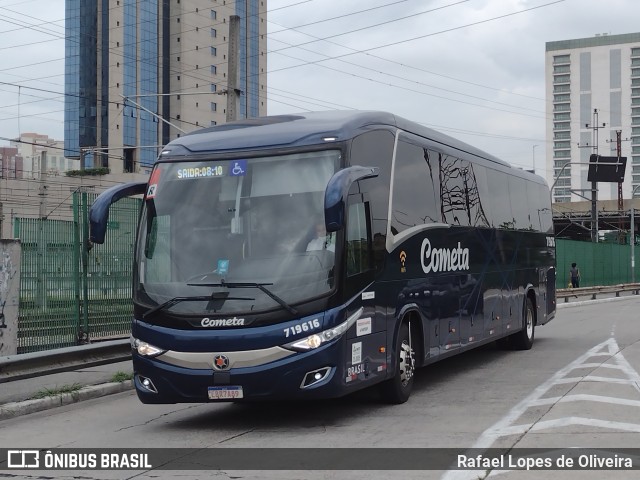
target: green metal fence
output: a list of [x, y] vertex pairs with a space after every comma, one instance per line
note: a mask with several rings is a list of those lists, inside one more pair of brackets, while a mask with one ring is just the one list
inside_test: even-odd
[[132, 311], [131, 288], [133, 247], [140, 201], [136, 199], [123, 199], [112, 205], [105, 243], [88, 249], [88, 209], [97, 195], [85, 193], [73, 193], [73, 221], [26, 218], [14, 218], [14, 235], [21, 240], [22, 248], [20, 296], [18, 326], [18, 353], [24, 353], [74, 345], [92, 340], [128, 336]]
[[[580, 287], [607, 285], [612, 285], [631, 282], [632, 278], [631, 271], [631, 246], [611, 243], [595, 243], [570, 240], [556, 239], [557, 288], [566, 288], [570, 282], [569, 271], [572, 262], [577, 263], [581, 274]], [[640, 281], [640, 267], [637, 260], [635, 266], [635, 280]], [[636, 246], [635, 253], [640, 255], [640, 247]]]
[[[21, 239], [22, 249], [20, 295], [18, 327], [18, 352], [22, 353], [75, 345], [93, 340], [128, 336], [132, 312], [131, 287], [134, 243], [140, 200], [125, 198], [112, 205], [104, 244], [86, 248], [88, 236], [88, 210], [96, 195], [85, 193], [73, 193], [73, 221], [21, 218], [14, 218], [14, 237]], [[569, 281], [569, 269], [572, 262], [576, 262], [581, 270], [581, 286], [606, 285], [631, 282], [630, 246], [607, 243], [594, 243], [557, 239], [556, 244], [557, 288], [566, 288]], [[640, 262], [636, 262], [635, 280], [640, 280]], [[640, 246], [635, 249], [640, 256]]]

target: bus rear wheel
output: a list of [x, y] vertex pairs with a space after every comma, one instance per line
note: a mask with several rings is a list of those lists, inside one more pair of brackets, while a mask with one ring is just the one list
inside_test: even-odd
[[510, 338], [510, 342], [514, 349], [519, 350], [527, 350], [531, 349], [534, 341], [535, 331], [535, 312], [530, 298], [526, 297], [524, 304], [523, 319], [523, 326], [522, 330], [514, 334]]
[[397, 355], [395, 373], [393, 377], [382, 384], [381, 389], [382, 395], [385, 401], [392, 404], [398, 404], [405, 403], [410, 396], [413, 387], [415, 368], [416, 368], [415, 351], [412, 345], [412, 341], [409, 322], [403, 322], [399, 331], [395, 351]]

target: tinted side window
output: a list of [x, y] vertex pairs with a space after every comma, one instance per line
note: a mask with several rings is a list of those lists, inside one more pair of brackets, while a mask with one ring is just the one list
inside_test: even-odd
[[442, 201], [442, 216], [445, 222], [452, 225], [473, 226], [488, 226], [489, 222], [483, 202], [486, 197], [486, 174], [483, 167], [453, 156], [440, 154], [440, 194]]
[[411, 227], [428, 223], [441, 222], [440, 211], [440, 202], [438, 180], [438, 155], [427, 151], [420, 146], [409, 142], [406, 135], [401, 135], [398, 144], [394, 168], [391, 228], [392, 234], [397, 234]]
[[381, 269], [383, 265], [387, 228], [387, 222], [389, 202], [389, 189], [391, 174], [391, 168], [395, 136], [391, 131], [383, 130], [377, 130], [360, 135], [352, 140], [350, 154], [350, 165], [370, 166], [379, 168], [379, 177], [360, 182], [361, 192], [369, 194], [372, 236], [377, 268]]
[[509, 229], [513, 228], [514, 218], [511, 211], [511, 199], [509, 193], [508, 177], [506, 173], [491, 169], [487, 169], [487, 177], [491, 202], [491, 225], [495, 228], [504, 228]]
[[511, 207], [513, 219], [513, 228], [519, 230], [531, 229], [532, 225], [532, 221], [530, 213], [531, 209], [536, 210], [535, 206], [528, 203], [526, 179], [514, 176], [509, 176], [508, 181]]
[[346, 240], [347, 275], [351, 276], [369, 270], [371, 265], [370, 236], [367, 226], [368, 212], [365, 203], [359, 202], [350, 204], [348, 208]]
[[549, 189], [544, 185], [538, 185], [539, 192], [540, 216], [541, 230], [552, 235], [554, 231], [551, 206], [550, 193]]

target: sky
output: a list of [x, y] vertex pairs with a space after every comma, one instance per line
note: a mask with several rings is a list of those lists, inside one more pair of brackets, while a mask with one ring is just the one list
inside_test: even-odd
[[[384, 110], [429, 126], [482, 149], [518, 167], [530, 169], [535, 164], [537, 174], [545, 175], [545, 128], [546, 106], [544, 80], [545, 42], [581, 38], [604, 33], [614, 35], [640, 31], [640, 1], [633, 0], [268, 0], [268, 66], [267, 95], [268, 115], [335, 109]], [[21, 132], [36, 132], [63, 139], [64, 45], [64, 0], [0, 0], [0, 138], [14, 138]]]

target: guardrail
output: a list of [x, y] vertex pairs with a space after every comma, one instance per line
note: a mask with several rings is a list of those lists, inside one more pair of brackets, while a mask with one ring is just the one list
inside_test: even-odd
[[12, 381], [63, 372], [81, 368], [85, 368], [129, 360], [131, 356], [131, 349], [129, 339], [120, 339], [79, 346], [62, 348], [51, 350], [0, 357], [0, 384]]
[[640, 295], [640, 283], [636, 283], [632, 284], [623, 284], [604, 286], [585, 287], [577, 288], [558, 289], [556, 292], [556, 299], [564, 298], [564, 302], [568, 303], [569, 299], [573, 297], [577, 298], [583, 296], [591, 296], [591, 299], [595, 300], [599, 294], [610, 294], [615, 293], [616, 298], [620, 296], [620, 293], [627, 292], [632, 292], [636, 295]]

